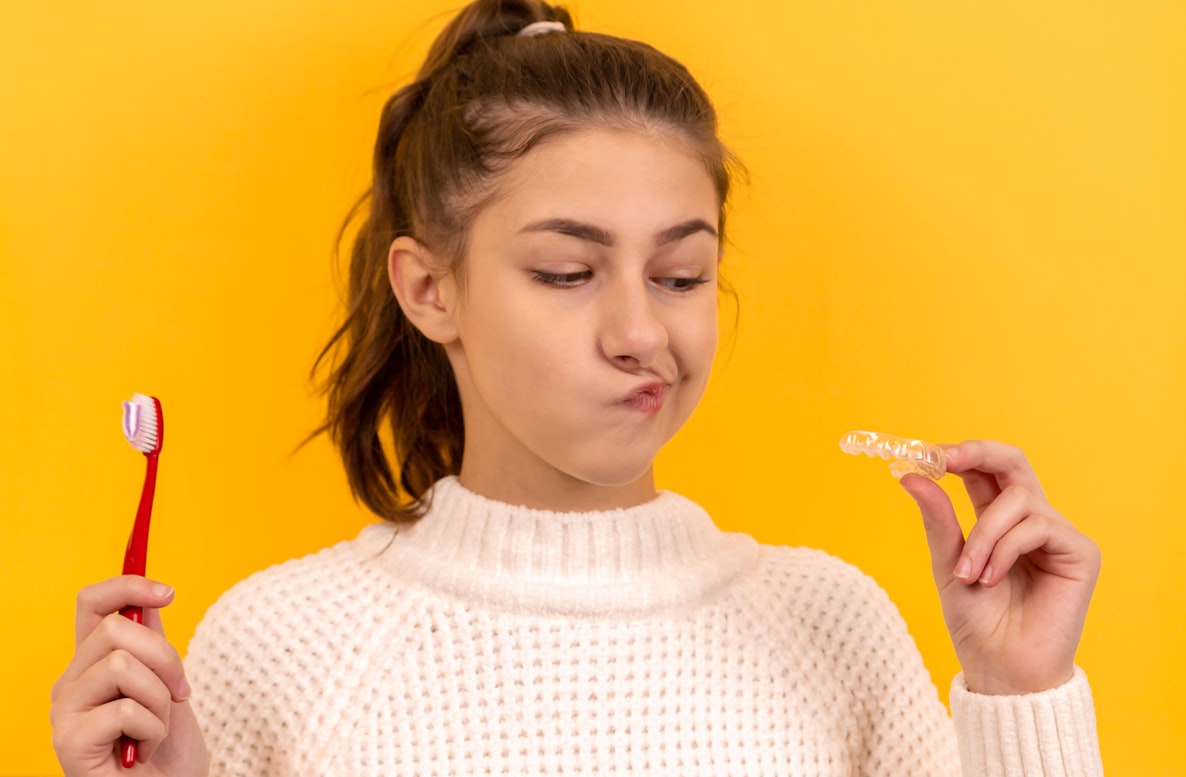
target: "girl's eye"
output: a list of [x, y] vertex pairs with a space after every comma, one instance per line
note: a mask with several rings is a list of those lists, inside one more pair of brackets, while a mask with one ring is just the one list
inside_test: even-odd
[[565, 288], [578, 286], [592, 277], [592, 271], [588, 270], [560, 273], [536, 270], [532, 274], [532, 279], [542, 284]]
[[[530, 273], [533, 280], [541, 284], [562, 288], [570, 288], [579, 286], [593, 278], [593, 273], [590, 269], [570, 272], [554, 272], [543, 270], [535, 270]], [[654, 278], [653, 282], [662, 287], [675, 292], [689, 292], [698, 286], [709, 283], [711, 279], [699, 277], [662, 277]]]
[[699, 286], [710, 282], [710, 279], [702, 277], [668, 277], [666, 278], [657, 278], [653, 280], [660, 285], [673, 291], [682, 292], [688, 292]]

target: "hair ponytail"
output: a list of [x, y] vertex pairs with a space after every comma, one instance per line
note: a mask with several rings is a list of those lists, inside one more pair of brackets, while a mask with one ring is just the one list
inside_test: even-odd
[[332, 361], [323, 389], [328, 401], [325, 423], [313, 434], [328, 432], [343, 458], [352, 492], [373, 512], [389, 521], [414, 521], [426, 508], [431, 486], [443, 476], [459, 473], [464, 446], [462, 410], [454, 376], [442, 346], [425, 338], [403, 314], [388, 283], [387, 256], [394, 238], [409, 235], [452, 262], [452, 271], [461, 272], [467, 229], [474, 215], [496, 195], [499, 175], [529, 150], [550, 137], [591, 127], [666, 131], [680, 138], [702, 161], [717, 186], [722, 208], [719, 233], [724, 236], [724, 211], [733, 159], [716, 136], [716, 116], [706, 95], [682, 65], [645, 44], [593, 33], [561, 33], [523, 39], [516, 34], [532, 22], [558, 21], [571, 31], [572, 19], [566, 10], [531, 0], [475, 0], [449, 23], [432, 45], [415, 81], [397, 91], [383, 107], [374, 153], [372, 186], [347, 217], [340, 238], [357, 217], [363, 218], [351, 250], [345, 318], [318, 357], [313, 372]]
[[[326, 421], [314, 434], [327, 431], [343, 459], [352, 493], [373, 512], [389, 521], [413, 521], [423, 509], [421, 498], [438, 478], [458, 472], [464, 440], [460, 402], [450, 366], [441, 347], [424, 337], [404, 315], [394, 297], [388, 281], [386, 257], [393, 239], [410, 230], [410, 214], [396, 193], [396, 151], [405, 130], [423, 101], [427, 83], [419, 80], [399, 90], [384, 106], [374, 152], [372, 189], [352, 208], [339, 235], [339, 244], [351, 222], [365, 213], [350, 254], [345, 319], [315, 361], [314, 372], [338, 349], [341, 354], [322, 387], [327, 399]], [[389, 434], [399, 468], [397, 477], [383, 440]]]
[[571, 31], [574, 22], [567, 10], [540, 2], [497, 0], [489, 1], [479, 0], [463, 8], [432, 44], [417, 79], [427, 80], [457, 58], [471, 53], [475, 47], [496, 39], [516, 36], [522, 29], [535, 22], [546, 21], [560, 22]]

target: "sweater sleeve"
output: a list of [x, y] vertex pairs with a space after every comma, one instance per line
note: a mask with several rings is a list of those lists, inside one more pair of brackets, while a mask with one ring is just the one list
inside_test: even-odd
[[288, 773], [281, 765], [287, 747], [281, 726], [284, 719], [276, 714], [272, 676], [277, 668], [271, 661], [261, 659], [271, 646], [270, 635], [261, 633], [254, 603], [244, 595], [241, 583], [225, 594], [209, 608], [189, 644], [185, 661], [186, 671], [193, 690], [191, 701], [210, 753], [212, 777], [238, 777], [266, 773], [278, 775]]
[[955, 777], [961, 774], [955, 732], [930, 674], [899, 610], [875, 581], [855, 567], [822, 554], [830, 562], [832, 579], [838, 591], [833, 595], [829, 613], [820, 614], [845, 636], [846, 650], [836, 656], [836, 670], [848, 686], [863, 720], [865, 750], [861, 773], [876, 777], [891, 777], [902, 774]]
[[802, 682], [814, 685], [813, 695], [823, 698], [842, 725], [847, 764], [853, 773], [868, 777], [958, 777], [960, 773], [958, 742], [947, 711], [898, 610], [872, 579], [855, 567], [817, 549], [772, 548], [754, 586], [778, 598], [779, 605], [766, 607], [759, 592], [756, 609], [777, 613], [763, 623], [789, 664], [807, 669]]
[[[991, 696], [968, 692], [961, 673], [953, 683], [951, 698], [953, 724], [945, 720], [943, 732], [934, 727], [935, 691], [917, 648], [895, 605], [874, 581], [851, 567], [852, 596], [867, 608], [865, 641], [860, 645], [860, 661], [867, 671], [859, 681], [873, 713], [868, 721], [874, 742], [903, 741], [929, 760], [926, 773], [947, 773], [949, 731], [954, 730], [958, 743], [959, 773], [963, 777], [1098, 777], [1102, 772], [1091, 692], [1084, 673], [1077, 668], [1074, 677], [1063, 686], [1040, 693], [1011, 696]], [[935, 737], [931, 747], [923, 742], [912, 743], [900, 730], [904, 721], [914, 721], [928, 737]], [[902, 759], [901, 744], [890, 750], [893, 760]], [[877, 763], [890, 762], [883, 753]]]
[[210, 753], [211, 777], [273, 777], [361, 773], [342, 766], [338, 759], [355, 745], [348, 733], [360, 711], [356, 703], [372, 669], [368, 663], [386, 647], [388, 607], [374, 604], [378, 599], [390, 603], [386, 580], [362, 562], [353, 542], [344, 542], [305, 557], [288, 561], [258, 572], [230, 588], [208, 610], [190, 642], [185, 662], [193, 693], [191, 700]]
[[949, 718], [907, 626], [884, 590], [858, 569], [820, 551], [795, 549], [794, 577], [810, 577], [812, 584], [795, 586], [801, 595], [810, 590], [794, 607], [815, 638], [820, 655], [825, 655], [829, 670], [845, 685], [863, 735], [862, 774], [887, 776], [901, 774], [976, 777], [1003, 777], [1039, 775], [1046, 777], [1094, 777], [1102, 775], [1090, 688], [1081, 669], [1065, 686], [1040, 693], [1018, 696], [989, 696], [968, 692], [961, 675], [956, 677], [951, 696], [953, 717]]
[[952, 711], [959, 737], [961, 760], [965, 777], [994, 777], [1010, 775], [1043, 775], [1047, 777], [1095, 777], [1103, 774], [1091, 691], [1083, 671], [1077, 667], [1073, 678], [1062, 686], [1044, 692], [1017, 696], [992, 696], [973, 693], [968, 690], [960, 673], [953, 682], [951, 692]]
[[344, 629], [345, 614], [357, 611], [341, 592], [373, 590], [364, 583], [357, 583], [358, 565], [351, 563], [342, 546], [333, 548], [260, 571], [230, 588], [207, 611], [190, 642], [185, 661], [193, 692], [192, 703], [210, 752], [211, 777], [245, 777], [263, 774], [278, 776], [328, 773], [314, 760], [326, 752], [326, 738], [341, 719], [336, 704], [350, 693], [330, 693], [340, 669], [354, 659], [352, 638], [367, 633], [362, 629]]

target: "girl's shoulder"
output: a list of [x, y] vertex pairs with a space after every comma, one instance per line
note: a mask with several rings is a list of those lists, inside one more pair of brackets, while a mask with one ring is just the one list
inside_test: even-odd
[[343, 541], [304, 556], [279, 563], [252, 574], [229, 588], [209, 607], [195, 633], [195, 641], [231, 633], [241, 640], [245, 634], [264, 639], [295, 630], [306, 633], [322, 624], [335, 628], [345, 612], [359, 614], [374, 606], [390, 586], [390, 580], [375, 572], [367, 562], [367, 557], [382, 547], [393, 526], [377, 524], [365, 527], [356, 538]]
[[257, 595], [273, 593], [291, 593], [288, 589], [295, 586], [303, 589], [312, 586], [323, 588], [339, 588], [363, 567], [367, 549], [374, 546], [376, 537], [390, 532], [391, 525], [373, 524], [365, 527], [356, 537], [338, 542], [310, 553], [269, 566], [246, 577], [227, 591], [227, 595]]
[[874, 579], [854, 565], [824, 551], [811, 548], [762, 545], [761, 562], [748, 581], [749, 597], [744, 606], [762, 640], [780, 655], [792, 655], [810, 665], [826, 668], [827, 674], [843, 684], [855, 688], [893, 674], [895, 667], [921, 667], [921, 658], [898, 609], [881, 586]]
[[804, 546], [771, 545], [763, 544], [761, 548], [763, 561], [762, 568], [766, 574], [786, 584], [830, 587], [836, 586], [849, 587], [879, 587], [874, 579], [858, 567], [851, 563], [822, 549]]
[[303, 740], [316, 736], [315, 723], [336, 696], [323, 692], [365, 674], [365, 665], [377, 651], [376, 643], [384, 637], [369, 626], [385, 617], [384, 608], [396, 598], [388, 580], [374, 571], [365, 558], [387, 527], [366, 527], [358, 537], [267, 568], [234, 585], [209, 607], [189, 643], [185, 663], [193, 694], [194, 710], [216, 757], [225, 759], [249, 745], [251, 757], [279, 764], [287, 758], [293, 738]]
[[841, 626], [851, 619], [881, 621], [892, 628], [898, 628], [901, 620], [900, 614], [886, 592], [872, 577], [856, 566], [821, 549], [801, 547], [761, 545], [761, 562], [755, 571], [753, 583], [777, 606], [800, 622], [826, 622], [833, 627]]

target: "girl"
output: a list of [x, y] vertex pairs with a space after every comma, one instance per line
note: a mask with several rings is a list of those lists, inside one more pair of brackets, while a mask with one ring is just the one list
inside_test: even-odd
[[[922, 510], [944, 614], [964, 671], [953, 683], [950, 721], [899, 616], [880, 588], [858, 571], [816, 550], [763, 547], [746, 536], [721, 533], [695, 503], [653, 487], [652, 460], [690, 415], [705, 387], [716, 344], [717, 283], [731, 164], [706, 95], [680, 64], [640, 43], [574, 30], [567, 12], [532, 0], [479, 0], [462, 11], [436, 42], [416, 80], [390, 99], [381, 118], [367, 216], [352, 253], [348, 315], [326, 353], [341, 352], [329, 381], [326, 430], [340, 447], [354, 492], [386, 522], [368, 527], [356, 539], [259, 573], [231, 590], [211, 608], [191, 643], [185, 668], [162, 634], [157, 610], [171, 601], [171, 589], [140, 578], [116, 578], [84, 589], [79, 598], [77, 652], [54, 689], [55, 748], [67, 776], [119, 774], [114, 745], [122, 734], [140, 740], [141, 772], [166, 775], [608, 774], [613, 773], [840, 775], [1099, 774], [1100, 768], [1089, 686], [1073, 660], [1099, 564], [1099, 551], [1051, 506], [1021, 452], [999, 443], [974, 441], [948, 447], [949, 469], [963, 478], [979, 519], [965, 541], [944, 491], [916, 475], [902, 481]], [[145, 627], [111, 614], [126, 604], [149, 608]]]

